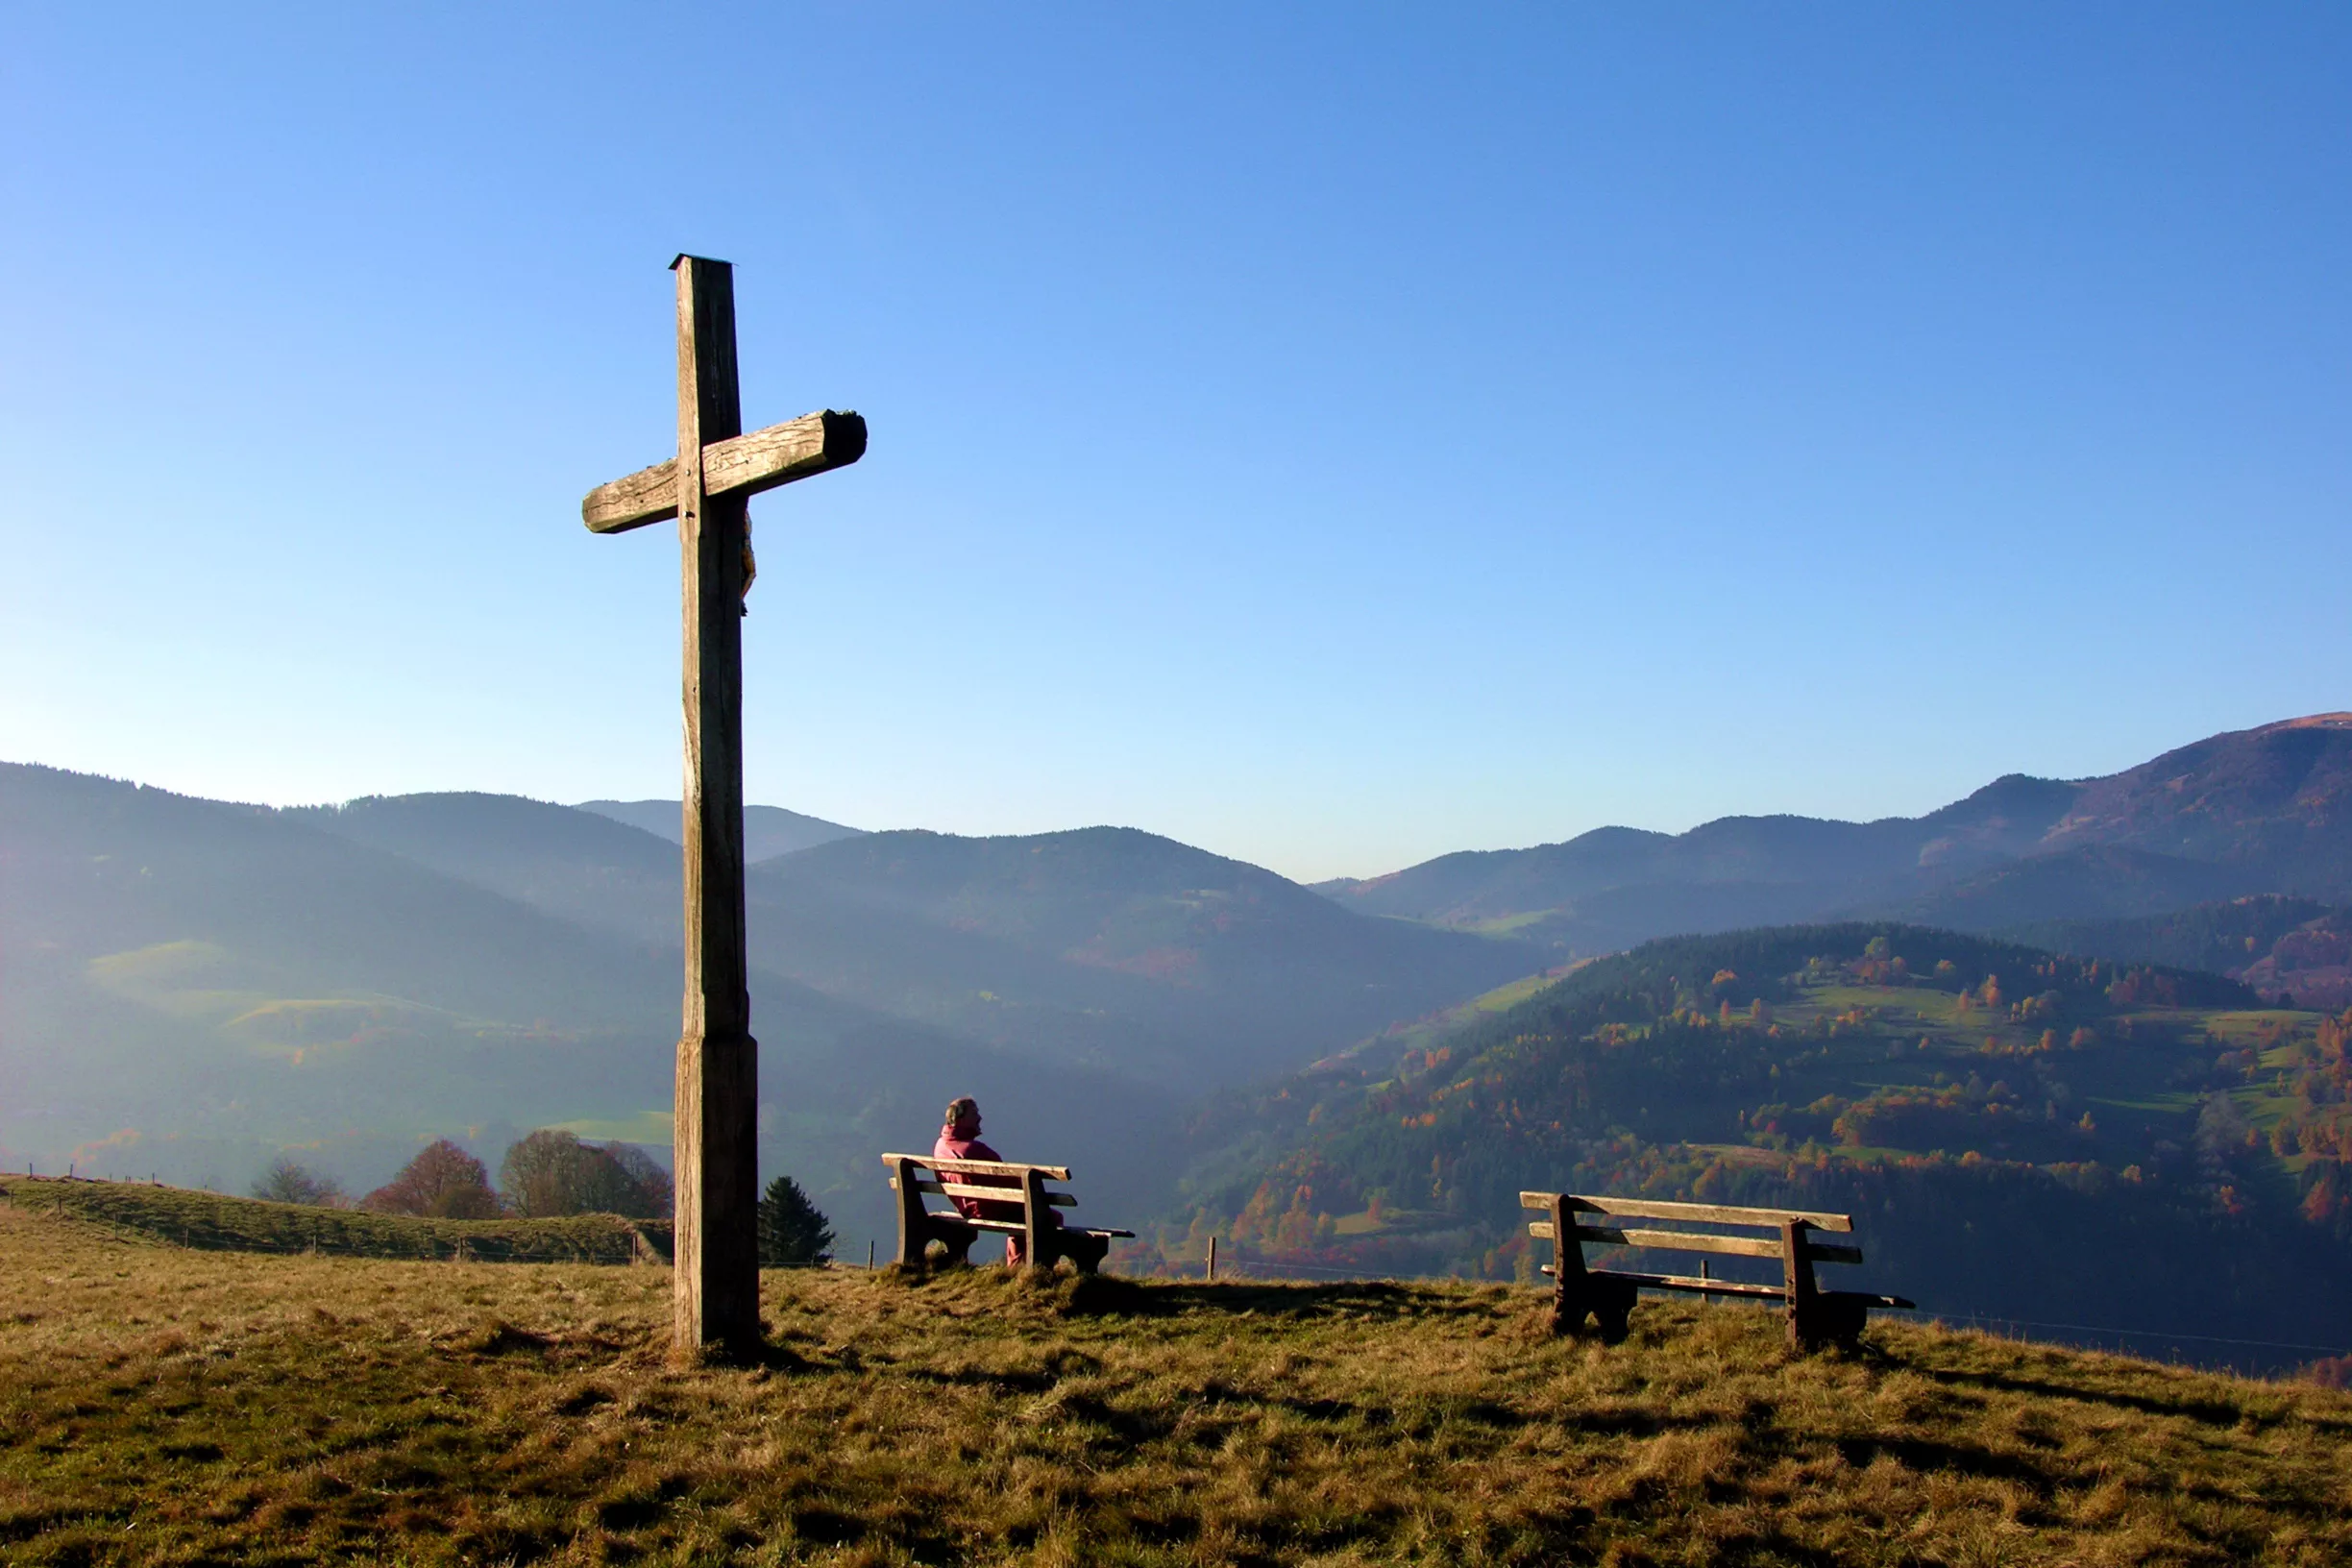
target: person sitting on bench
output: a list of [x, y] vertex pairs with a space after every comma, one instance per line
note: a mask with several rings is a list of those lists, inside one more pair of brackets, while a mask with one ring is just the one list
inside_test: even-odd
[[[937, 1159], [1002, 1162], [1003, 1156], [980, 1139], [982, 1117], [975, 1100], [968, 1096], [952, 1100], [945, 1110], [943, 1127], [932, 1153]], [[1023, 1216], [1022, 1205], [957, 1195], [949, 1201], [966, 1218], [1001, 1220], [1018, 1223]], [[966, 1185], [1019, 1187], [1019, 1181], [1013, 1176], [971, 1173], [956, 1178]], [[1017, 1269], [1024, 1262], [1019, 1235], [1006, 1237], [1006, 1266]], [[1059, 1214], [1047, 1209], [1042, 1222], [1059, 1225]]]

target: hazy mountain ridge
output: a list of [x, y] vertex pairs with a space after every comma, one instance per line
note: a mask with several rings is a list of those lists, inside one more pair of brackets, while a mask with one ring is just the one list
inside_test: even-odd
[[[495, 1160], [505, 1139], [533, 1125], [570, 1121], [598, 1136], [665, 1143], [681, 966], [674, 938], [675, 851], [648, 835], [566, 808], [492, 796], [440, 796], [333, 813], [269, 811], [20, 764], [0, 768], [0, 1150], [10, 1159], [239, 1184], [279, 1149], [299, 1145], [358, 1190], [381, 1181], [429, 1134], [453, 1135]], [[762, 1042], [763, 1163], [799, 1172], [855, 1236], [881, 1235], [886, 1208], [872, 1154], [887, 1143], [927, 1135], [946, 1095], [988, 1094], [1000, 1137], [1051, 1145], [1090, 1168], [1092, 1201], [1134, 1209], [1158, 1201], [1167, 1176], [1122, 1156], [1160, 1138], [1171, 1109], [1131, 1076], [1027, 1056], [817, 993], [780, 975], [754, 971], [755, 1029]], [[586, 863], [654, 878], [639, 848], [669, 858], [673, 935], [666, 945], [575, 922], [329, 826], [429, 850], [445, 828], [444, 859], [475, 845], [474, 870], [525, 882], [542, 874], [569, 835], [601, 851]], [[568, 896], [595, 894], [593, 876], [558, 883]]]
[[[1156, 1207], [1173, 1175], [1158, 1149], [1170, 1117], [1218, 1087], [1271, 1080], [1349, 1051], [1575, 954], [1622, 949], [1647, 934], [1797, 923], [1827, 909], [1996, 930], [2074, 921], [2085, 951], [2140, 959], [2160, 933], [2124, 929], [2145, 916], [2263, 893], [2281, 857], [2311, 868], [2341, 826], [2347, 726], [2332, 718], [2214, 738], [2133, 771], [2084, 808], [2090, 785], [2010, 775], [1925, 818], [1846, 824], [1785, 817], [1727, 819], [1678, 837], [1609, 828], [1539, 850], [1455, 856], [1327, 896], [1260, 869], [1130, 828], [984, 839], [918, 832], [851, 835], [760, 862], [747, 877], [755, 1022], [773, 1088], [764, 1152], [795, 1163], [854, 1226], [883, 1224], [870, 1163], [876, 1147], [924, 1136], [945, 1094], [983, 1093], [1002, 1140], [1086, 1166], [1090, 1202]], [[214, 1139], [215, 1163], [288, 1140], [350, 1150], [357, 1186], [414, 1133], [568, 1120], [599, 1136], [659, 1139], [676, 1022], [678, 851], [657, 835], [582, 809], [478, 793], [384, 797], [286, 811], [199, 800], [51, 769], [0, 768], [0, 1152], [52, 1154], [121, 1138]], [[2341, 923], [2314, 913], [2217, 966], [2256, 985], [2322, 1000], [2348, 968]], [[1410, 894], [1461, 931], [1379, 915]], [[2226, 859], [2198, 859], [2155, 846], [2252, 846]], [[1576, 896], [1539, 909], [1521, 907], [1566, 886]], [[2075, 842], [2104, 831], [2141, 843]]]
[[[743, 810], [746, 861], [756, 862], [844, 838], [859, 836], [866, 831], [784, 808], [751, 803]], [[677, 799], [625, 801], [602, 799], [578, 802], [576, 809], [600, 815], [664, 839], [674, 845], [683, 843], [682, 809]]]
[[[1532, 968], [1526, 954], [1473, 938], [1359, 917], [1270, 872], [1133, 829], [1101, 827], [1037, 836], [974, 839], [919, 831], [855, 834], [753, 865], [746, 882], [749, 955], [753, 966], [846, 1002], [1034, 1058], [1150, 1079], [1188, 1093], [1292, 1068], [1390, 1023], [1472, 995]], [[651, 835], [585, 811], [509, 796], [437, 795], [367, 799], [292, 814], [304, 822], [356, 839], [584, 926], [674, 946], [680, 904], [678, 850]]]
[[1924, 817], [1856, 823], [1790, 816], [1724, 818], [1675, 836], [1612, 826], [1532, 849], [1455, 853], [1377, 878], [1322, 883], [1316, 889], [1348, 908], [1510, 936], [1573, 954], [1615, 950], [1654, 936], [1822, 919], [1887, 916], [1967, 929], [1991, 929], [2033, 919], [2127, 917], [2268, 891], [2352, 899], [2352, 714], [2325, 714], [2207, 738], [2106, 778], [2066, 782], [2013, 773]]
[[[953, 1018], [986, 1039], [1049, 1026], [1076, 1051], [1119, 1049], [1115, 1032], [1145, 1027], [1159, 1041], [1130, 1034], [1122, 1054], [1132, 1063], [1164, 1052], [1160, 1074], [1190, 1092], [1296, 1067], [1392, 1022], [1454, 1003], [1528, 970], [1526, 954], [1475, 938], [1359, 917], [1271, 872], [1134, 829], [1100, 827], [1040, 836], [975, 839], [917, 832], [876, 834], [816, 847], [753, 869], [754, 944], [783, 970], [820, 988]], [[884, 970], [876, 957], [903, 948], [910, 958]]]
[[357, 798], [343, 805], [287, 809], [279, 814], [337, 837], [388, 852], [570, 921], [673, 947], [678, 943], [681, 874], [678, 848], [653, 834], [589, 811], [517, 796], [456, 792]]
[[[661, 1141], [677, 1013], [678, 851], [652, 835], [569, 806], [471, 793], [379, 798], [286, 811], [206, 801], [51, 769], [0, 769], [0, 928], [10, 954], [0, 1015], [0, 1147], [52, 1166], [69, 1155], [233, 1181], [285, 1143], [306, 1144], [357, 1188], [380, 1182], [417, 1135], [452, 1132], [496, 1157], [498, 1139], [537, 1122], [573, 1122], [592, 1135]], [[1525, 966], [1520, 949], [1352, 915], [1270, 873], [1128, 829], [1095, 829], [1031, 840], [972, 841], [927, 834], [859, 836], [755, 867], [749, 882], [755, 1031], [763, 1042], [763, 1158], [796, 1170], [853, 1235], [887, 1227], [875, 1151], [927, 1138], [947, 1096], [974, 1092], [990, 1104], [992, 1137], [1083, 1167], [1091, 1213], [1131, 1216], [1164, 1202], [1173, 1172], [1142, 1152], [1162, 1145], [1178, 1106], [1204, 1089], [1291, 1068], [1396, 1020], [1482, 991]]]

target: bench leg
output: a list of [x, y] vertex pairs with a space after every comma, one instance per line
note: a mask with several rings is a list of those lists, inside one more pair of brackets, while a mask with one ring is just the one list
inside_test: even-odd
[[896, 1195], [897, 1224], [897, 1262], [902, 1268], [919, 1269], [924, 1267], [926, 1245], [932, 1235], [927, 1213], [916, 1187], [915, 1163], [907, 1160], [892, 1162], [891, 1184]]
[[1804, 1350], [1813, 1351], [1831, 1341], [1850, 1351], [1858, 1348], [1860, 1336], [1867, 1324], [1869, 1297], [1837, 1291], [1815, 1295], [1808, 1304], [1802, 1322], [1793, 1325], [1792, 1338]]
[[1082, 1274], [1095, 1274], [1107, 1255], [1111, 1237], [1089, 1236], [1082, 1233], [1062, 1233], [1058, 1243], [1063, 1254], [1071, 1260], [1075, 1268]]
[[1570, 1273], [1567, 1286], [1557, 1291], [1551, 1324], [1554, 1335], [1566, 1335], [1581, 1333], [1587, 1316], [1591, 1318], [1601, 1340], [1611, 1345], [1624, 1341], [1629, 1331], [1629, 1314], [1638, 1299], [1638, 1285], [1602, 1273]]
[[941, 1241], [946, 1252], [945, 1262], [953, 1266], [968, 1266], [968, 1252], [979, 1233], [968, 1226], [935, 1223], [930, 1228], [935, 1238]]
[[1602, 1342], [1612, 1345], [1620, 1343], [1628, 1336], [1629, 1314], [1638, 1298], [1638, 1287], [1629, 1282], [1587, 1275], [1593, 1300], [1593, 1313]]
[[1786, 1335], [1790, 1348], [1801, 1354], [1818, 1347], [1823, 1338], [1822, 1326], [1823, 1299], [1817, 1287], [1808, 1247], [1809, 1222], [1791, 1218], [1780, 1223]]

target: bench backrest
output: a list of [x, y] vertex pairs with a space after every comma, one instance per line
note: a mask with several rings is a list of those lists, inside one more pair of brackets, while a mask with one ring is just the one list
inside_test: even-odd
[[[1808, 1232], [1851, 1233], [1850, 1214], [1778, 1209], [1749, 1208], [1597, 1195], [1522, 1191], [1522, 1208], [1544, 1210], [1555, 1217], [1530, 1223], [1530, 1236], [1553, 1241], [1564, 1257], [1571, 1243], [1593, 1242], [1653, 1249], [1777, 1259], [1787, 1263], [1792, 1247], [1801, 1262], [1860, 1263], [1864, 1258], [1858, 1246], [1811, 1240]], [[1628, 1227], [1624, 1220], [1660, 1220], [1771, 1232], [1770, 1236], [1747, 1236], [1701, 1230], [1666, 1230]]]
[[[880, 1158], [892, 1170], [892, 1186], [919, 1204], [919, 1194], [939, 1194], [950, 1199], [968, 1198], [1020, 1205], [1026, 1214], [1033, 1200], [1043, 1208], [1074, 1208], [1076, 1197], [1045, 1188], [1045, 1181], [1069, 1181], [1069, 1170], [1066, 1166], [987, 1161], [946, 1159], [905, 1153], [884, 1153]], [[978, 1176], [1011, 1179], [1004, 1185], [992, 1185], [958, 1179]], [[916, 1174], [917, 1170], [929, 1170], [929, 1178]]]

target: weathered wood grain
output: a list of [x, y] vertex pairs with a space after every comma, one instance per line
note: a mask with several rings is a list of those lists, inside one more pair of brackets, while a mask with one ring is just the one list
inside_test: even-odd
[[[702, 483], [707, 496], [742, 499], [859, 461], [867, 448], [867, 426], [856, 412], [823, 410], [750, 433], [709, 443], [702, 452]], [[674, 457], [591, 490], [581, 503], [583, 523], [594, 533], [617, 533], [678, 516], [678, 459]]]
[[[1019, 1188], [943, 1182], [919, 1184], [921, 1190], [937, 1192], [951, 1199], [961, 1197], [966, 1198], [1005, 1200], [1017, 1196]], [[1078, 1200], [1071, 1194], [1046, 1191], [1043, 1200], [1050, 1207], [1065, 1208], [1075, 1207]]]
[[[1702, 1232], [1637, 1230], [1578, 1223], [1572, 1230], [1576, 1239], [1600, 1244], [1772, 1259], [1782, 1256], [1778, 1238], [1726, 1236]], [[1866, 1260], [1858, 1247], [1807, 1240], [1807, 1253], [1814, 1261], [1859, 1264]], [[1531, 1221], [1527, 1228], [1531, 1238], [1554, 1239], [1554, 1227], [1550, 1221]]]
[[[1701, 1221], [1750, 1226], [1776, 1230], [1785, 1221], [1796, 1218], [1824, 1231], [1844, 1233], [1852, 1231], [1852, 1216], [1846, 1214], [1613, 1197], [1605, 1195], [1566, 1194], [1571, 1208], [1580, 1213], [1635, 1218]], [[1556, 1194], [1523, 1190], [1520, 1196], [1523, 1209], [1549, 1209]]]
[[1017, 1177], [1030, 1170], [1036, 1170], [1054, 1180], [1066, 1181], [1070, 1179], [1070, 1167], [1050, 1164], [962, 1160], [935, 1159], [929, 1156], [904, 1153], [885, 1153], [880, 1157], [886, 1164], [903, 1161], [939, 1172], [949, 1172], [1006, 1175]]
[[731, 266], [704, 258], [681, 256], [674, 264], [677, 277], [678, 453], [674, 473], [682, 579], [682, 704], [686, 736], [682, 812], [684, 1003], [676, 1064], [674, 1137], [676, 1204], [674, 1296], [675, 1344], [684, 1353], [715, 1347], [742, 1359], [759, 1344], [756, 1168], [757, 1045], [749, 1031], [745, 919], [741, 706], [741, 615], [747, 510], [742, 499], [711, 498], [704, 481], [704, 450], [741, 433]]

